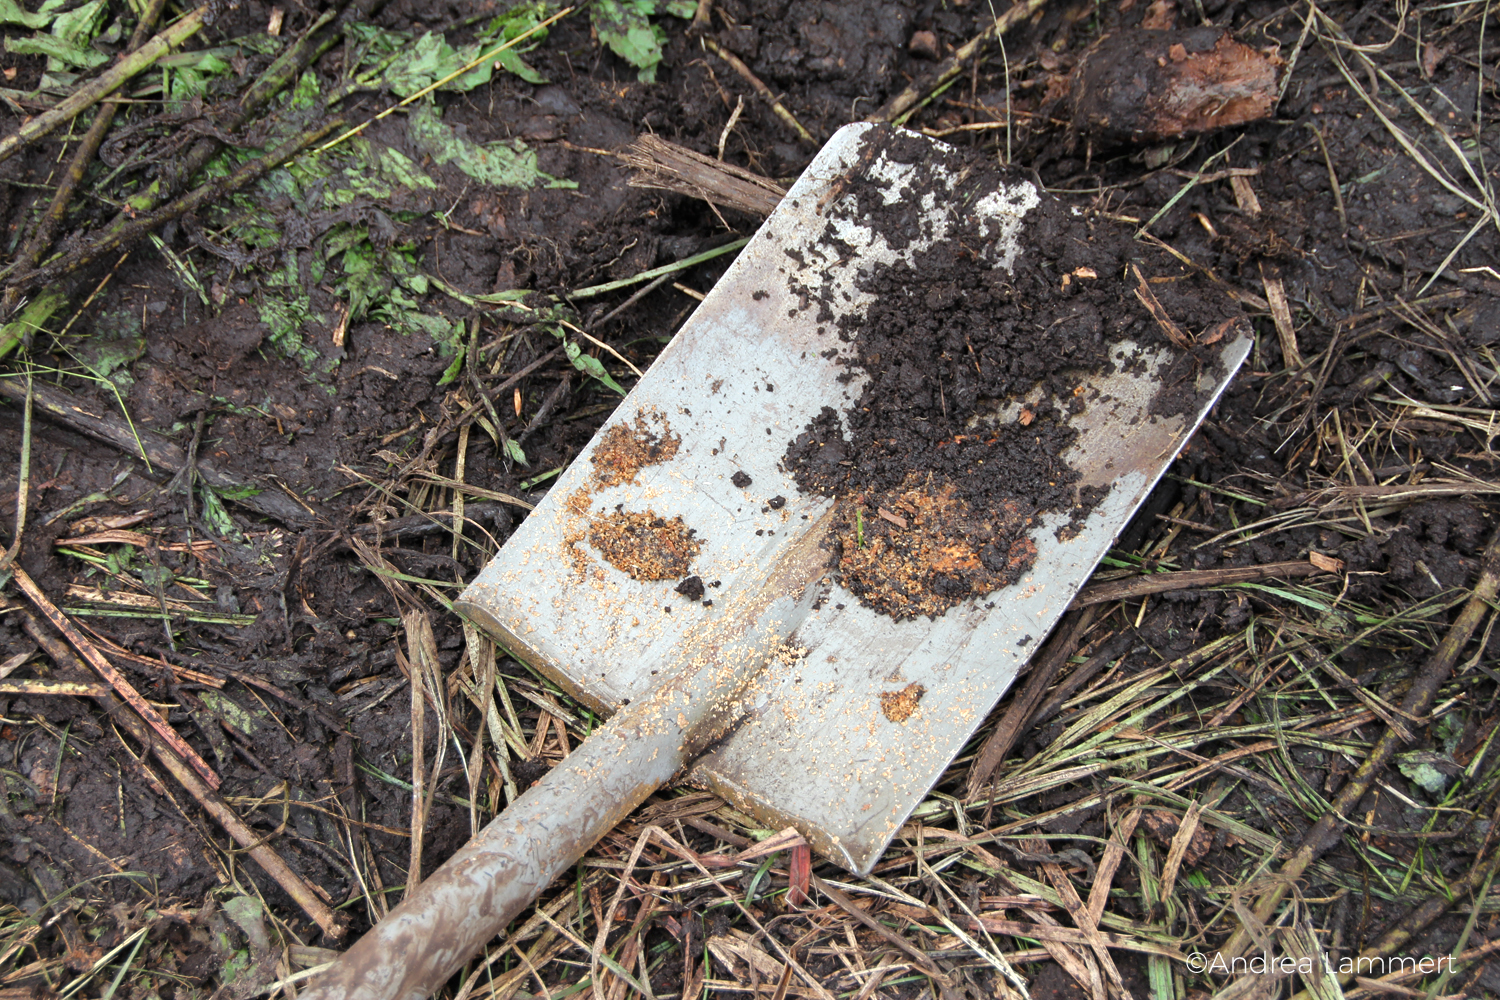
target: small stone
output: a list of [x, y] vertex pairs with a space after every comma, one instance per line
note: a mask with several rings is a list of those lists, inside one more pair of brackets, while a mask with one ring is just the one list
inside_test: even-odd
[[910, 40], [908, 47], [908, 52], [914, 56], [935, 61], [941, 58], [940, 44], [934, 32], [925, 30], [915, 32]]

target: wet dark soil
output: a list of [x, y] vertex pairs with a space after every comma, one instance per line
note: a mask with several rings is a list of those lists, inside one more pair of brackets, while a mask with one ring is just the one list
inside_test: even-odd
[[[112, 661], [217, 772], [237, 813], [361, 933], [404, 883], [410, 854], [412, 717], [399, 591], [353, 554], [358, 540], [435, 593], [472, 577], [563, 467], [607, 421], [621, 428], [622, 470], [669, 441], [667, 428], [611, 416], [620, 397], [567, 362], [554, 330], [434, 292], [417, 295], [423, 314], [461, 325], [466, 374], [446, 382], [454, 348], [374, 314], [349, 318], [319, 249], [353, 223], [463, 294], [564, 293], [686, 257], [754, 229], [757, 219], [632, 186], [612, 151], [648, 131], [786, 182], [817, 151], [678, 18], [660, 17], [665, 53], [654, 85], [601, 45], [578, 14], [526, 56], [547, 84], [499, 74], [480, 89], [438, 95], [444, 121], [477, 143], [524, 142], [542, 171], [578, 187], [492, 188], [412, 145], [399, 113], [370, 126], [363, 138], [428, 170], [434, 187], [384, 198], [362, 193], [336, 211], [313, 199], [276, 201], [276, 230], [222, 251], [238, 204], [157, 231], [199, 287], [151, 243], [78, 274], [67, 308], [5, 364], [68, 387], [94, 412], [118, 413], [306, 507], [312, 528], [275, 521], [38, 416], [32, 427], [28, 510], [19, 563], [63, 610], [127, 653]], [[1239, 295], [1256, 328], [1255, 353], [1114, 549], [1115, 567], [1213, 569], [1329, 554], [1346, 562], [1345, 586], [1311, 626], [1304, 594], [1264, 587], [1176, 592], [1111, 612], [1125, 676], [1254, 625], [1259, 637], [1293, 621], [1314, 637], [1397, 614], [1472, 582], [1497, 522], [1492, 493], [1459, 491], [1393, 499], [1374, 491], [1497, 474], [1491, 432], [1500, 327], [1500, 240], [1469, 177], [1500, 166], [1492, 53], [1482, 56], [1479, 5], [1437, 5], [1416, 29], [1383, 4], [1319, 4], [1389, 75], [1340, 72], [1330, 46], [1305, 44], [1273, 117], [1192, 139], [1136, 147], [1068, 127], [1069, 71], [1099, 34], [1155, 18], [1228, 28], [1247, 46], [1292, 53], [1306, 11], [1266, 0], [1123, 3], [1046, 7], [911, 119], [974, 153], [981, 173], [1006, 158], [1073, 209], [1049, 222], [1064, 237], [1008, 290], [960, 259], [870, 278], [882, 298], [857, 364], [884, 392], [861, 403], [858, 450], [822, 421], [803, 439], [807, 486], [851, 499], [842, 535], [852, 581], [875, 551], [909, 569], [911, 613], [949, 582], [968, 595], [1006, 578], [1025, 517], [1084, 503], [1057, 457], [1070, 381], [1121, 331], [1159, 336], [1130, 287], [1105, 295], [1078, 268], [1111, 280], [1136, 260], [1151, 278], [1208, 274]], [[78, 891], [76, 918], [101, 950], [152, 919], [149, 967], [208, 993], [241, 934], [218, 907], [227, 896], [258, 895], [302, 942], [327, 944], [290, 898], [87, 700], [0, 693], [0, 901], [33, 912], [54, 878]], [[707, 34], [757, 75], [818, 141], [873, 110], [985, 27], [985, 3], [715, 0]], [[219, 125], [272, 55], [246, 49], [214, 90], [163, 115], [153, 96], [128, 97], [114, 129], [130, 135], [93, 168], [61, 227], [66, 250]], [[575, 323], [644, 370], [728, 262], [686, 268], [615, 315], [634, 287], [580, 302]], [[1464, 662], [1451, 749], [1433, 721], [1413, 748], [1481, 767], [1490, 753], [1499, 629]], [[45, 205], [82, 122], [0, 164], [0, 232], [11, 255]], [[1375, 644], [1343, 647], [1341, 667], [1385, 698], [1396, 698], [1443, 628], [1424, 617]], [[0, 662], [13, 681], [84, 676], [40, 649], [30, 608], [8, 587], [0, 607]], [[470, 833], [467, 772], [450, 755], [426, 824], [424, 871], [439, 865]], [[1375, 846], [1427, 878], [1452, 880], [1478, 862], [1473, 831], [1449, 839], [1375, 838]], [[489, 6], [398, 2], [357, 17], [384, 28], [463, 35]], [[1327, 858], [1362, 901], [1342, 925], [1356, 950], [1405, 904], [1372, 890], [1353, 848]], [[1288, 843], [1309, 823], [1304, 803], [1238, 791], [1219, 807]], [[1223, 315], [1224, 295], [1196, 278], [1151, 285], [1167, 312], [1195, 335]], [[82, 520], [143, 515], [153, 545], [104, 544], [93, 562], [53, 542], [85, 530]], [[23, 414], [0, 405], [0, 536], [13, 538]], [[1440, 804], [1394, 770], [1374, 826], [1422, 831]], [[688, 951], [728, 924], [721, 896], [710, 890], [671, 903]], [[270, 3], [225, 6], [189, 51], [265, 32]], [[306, 294], [299, 351], [276, 342], [261, 307], [290, 286]], [[1282, 279], [1306, 372], [1291, 372], [1263, 296], [1266, 275]], [[1042, 381], [1054, 402], [975, 435], [968, 419]], [[469, 676], [460, 623], [429, 602], [444, 679]], [[247, 152], [311, 113], [290, 99], [232, 141]], [[22, 94], [42, 81], [45, 56], [5, 54], [3, 88]], [[1251, 862], [1235, 844], [1215, 841], [1202, 868], [1227, 885]], [[358, 45], [339, 41], [308, 72], [325, 92], [339, 82]], [[1321, 793], [1348, 776], [1337, 752], [1295, 759]], [[1247, 671], [1190, 705], [1197, 719], [1262, 681]], [[479, 488], [458, 546], [448, 525], [456, 480]], [[45, 957], [67, 954], [66, 919], [47, 917], [32, 946]], [[1393, 138], [1382, 117], [1403, 127], [1453, 183], [1440, 183]], [[76, 583], [135, 600], [104, 615], [68, 595]], [[1072, 980], [1045, 964], [1031, 986], [1038, 1000], [1070, 995]], [[555, 743], [510, 761], [521, 785], [543, 772]], [[395, 103], [386, 92], [354, 95], [350, 120], [362, 121]], [[1077, 719], [1062, 709], [1020, 752], [1035, 753]], [[482, 723], [458, 693], [451, 714], [467, 747]], [[1, 134], [56, 98], [0, 106]], [[284, 6], [284, 39], [312, 24], [318, 6]], [[1110, 906], [1130, 910], [1140, 878], [1125, 864]], [[1108, 835], [1100, 817], [1080, 813], [1053, 832]], [[1412, 944], [1412, 954], [1441, 954], [1465, 924]], [[980, 489], [963, 476], [982, 460], [1010, 471]], [[502, 656], [501, 676], [543, 699], [533, 677]], [[1253, 186], [1263, 210], [1253, 217], [1235, 196], [1232, 172]], [[659, 995], [683, 985], [675, 958], [652, 974]], [[835, 985], [844, 974], [831, 957], [805, 954], [806, 965]], [[954, 973], [978, 997], [996, 992], [978, 966]], [[607, 351], [583, 344], [627, 389], [634, 376]], [[1145, 965], [1116, 954], [1129, 987], [1143, 996]], [[24, 972], [5, 989], [56, 990], [57, 979]], [[211, 605], [215, 616], [160, 609], [165, 596]], [[517, 696], [517, 718], [532, 733], [546, 713]], [[470, 407], [504, 427], [457, 429]], [[1340, 891], [1323, 873], [1304, 888], [1311, 899]], [[1459, 153], [1415, 112], [1397, 85], [1441, 125]], [[1067, 802], [1039, 796], [1016, 807], [1039, 812]], [[903, 981], [878, 995], [913, 997], [921, 986]], [[427, 726], [425, 761], [446, 737]], [[1265, 519], [1314, 511], [1275, 531]]]
[[[937, 615], [967, 599], [982, 598], [1019, 579], [1034, 562], [1036, 550], [1026, 533], [1041, 514], [1061, 510], [1084, 518], [1107, 491], [1082, 489], [1064, 454], [1077, 436], [1066, 422], [1100, 394], [1088, 387], [1088, 377], [1116, 371], [1116, 348], [1128, 341], [1133, 357], [1148, 348], [1186, 355], [1134, 292], [1149, 283], [1151, 299], [1190, 344], [1238, 317], [1238, 308], [1222, 290], [1166, 253], [1133, 240], [1130, 230], [1037, 192], [1029, 176], [978, 151], [937, 159], [929, 141], [898, 130], [878, 130], [866, 138], [861, 161], [911, 165], [916, 173], [901, 199], [888, 203], [889, 184], [863, 178], [848, 185], [848, 199], [829, 209], [825, 241], [838, 246], [837, 223], [852, 221], [875, 232], [896, 252], [933, 233], [921, 206], [935, 197], [969, 207], [949, 237], [909, 257], [863, 269], [856, 285], [876, 298], [864, 314], [843, 311], [836, 324], [841, 339], [854, 343], [850, 369], [865, 376], [864, 389], [843, 420], [829, 407], [789, 445], [782, 460], [803, 490], [839, 499], [832, 545], [836, 575], [867, 605], [897, 619]], [[1007, 200], [1026, 207], [1014, 232], [976, 209], [993, 192], [1011, 192]], [[1178, 415], [1197, 400], [1169, 375], [1150, 411]], [[1030, 401], [1012, 418], [1006, 407]], [[950, 170], [962, 178], [956, 185], [943, 180]], [[820, 301], [830, 319], [834, 302]]]

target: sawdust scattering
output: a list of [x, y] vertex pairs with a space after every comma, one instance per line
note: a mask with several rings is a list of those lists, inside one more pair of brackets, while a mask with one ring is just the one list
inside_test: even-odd
[[913, 715], [926, 690], [925, 686], [915, 681], [898, 691], [880, 692], [879, 697], [882, 712], [889, 721], [896, 723], [903, 723]]
[[656, 581], [683, 578], [702, 546], [702, 541], [696, 538], [694, 529], [688, 528], [680, 515], [668, 520], [649, 509], [643, 513], [618, 509], [615, 513], [592, 519], [587, 539], [608, 563], [637, 580]]
[[837, 555], [836, 572], [841, 582], [871, 607], [899, 621], [925, 615], [935, 617], [966, 598], [982, 596], [1016, 581], [1035, 562], [1037, 550], [1026, 534], [1033, 512], [1016, 500], [1002, 500], [994, 510], [977, 510], [958, 495], [953, 485], [933, 475], [910, 474], [900, 490], [842, 499], [833, 530]]
[[666, 418], [656, 411], [637, 411], [633, 423], [624, 422], [610, 426], [602, 434], [591, 459], [597, 488], [634, 483], [640, 469], [673, 460], [681, 444], [681, 436], [673, 433]]

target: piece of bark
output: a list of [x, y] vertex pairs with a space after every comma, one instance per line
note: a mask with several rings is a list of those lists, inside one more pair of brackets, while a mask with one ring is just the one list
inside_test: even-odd
[[1131, 29], [1104, 35], [1083, 57], [1073, 77], [1071, 92], [1073, 123], [1078, 130], [1111, 141], [1155, 142], [1237, 126], [1270, 116], [1277, 100], [1279, 61], [1235, 40], [1228, 32], [1216, 27], [1165, 31]]
[[757, 216], [768, 216], [780, 202], [786, 191], [774, 182], [742, 168], [716, 160], [652, 135], [643, 135], [635, 140], [621, 158], [636, 171], [627, 182], [630, 186], [666, 190], [702, 199], [719, 206], [729, 207]]
[[[188, 462], [187, 452], [174, 442], [143, 428], [136, 426], [90, 402], [58, 387], [35, 384], [32, 389], [33, 403], [37, 413], [72, 430], [94, 438], [148, 462], [155, 473], [178, 473]], [[196, 464], [201, 479], [216, 490], [244, 492], [248, 489], [256, 492], [234, 497], [239, 505], [294, 528], [309, 527], [321, 520], [318, 511], [267, 483], [252, 477], [229, 473], [200, 458]], [[27, 390], [25, 385], [11, 379], [0, 379], [0, 396], [15, 402], [24, 402]]]

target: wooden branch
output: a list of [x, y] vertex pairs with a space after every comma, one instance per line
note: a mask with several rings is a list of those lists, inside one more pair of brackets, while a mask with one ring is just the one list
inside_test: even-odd
[[701, 41], [708, 49], [727, 63], [765, 100], [771, 105], [773, 111], [804, 141], [816, 145], [817, 141], [779, 100], [765, 83], [759, 79], [737, 55], [725, 49], [711, 38], [704, 36]]
[[[106, 693], [95, 700], [114, 722], [151, 751], [156, 758], [193, 797], [209, 816], [223, 828], [269, 876], [290, 895], [325, 934], [334, 939], [341, 938], [346, 931], [345, 919], [334, 913], [307, 882], [294, 872], [279, 855], [266, 844], [265, 838], [249, 828], [216, 791], [210, 787], [161, 740], [150, 726], [111, 693]], [[29, 620], [24, 624], [28, 634], [60, 665], [81, 667], [61, 642]]]
[[785, 196], [785, 190], [771, 180], [739, 167], [716, 160], [653, 135], [643, 135], [634, 141], [622, 154], [623, 161], [637, 171], [627, 182], [632, 187], [666, 190], [686, 195], [762, 217], [768, 216]]
[[1026, 730], [1027, 724], [1061, 669], [1077, 648], [1084, 634], [1097, 617], [1097, 610], [1070, 610], [1056, 628], [1052, 637], [1035, 658], [1025, 688], [1014, 696], [1005, 714], [985, 742], [970, 769], [967, 779], [966, 794], [969, 799], [975, 798], [982, 786]]
[[929, 957], [900, 934], [888, 927], [854, 904], [849, 897], [814, 874], [811, 878], [812, 885], [859, 922], [905, 954], [915, 967], [934, 980], [942, 984], [950, 982], [949, 978], [934, 965]]
[[217, 775], [93, 645], [78, 631], [61, 611], [53, 604], [20, 566], [13, 566], [14, 581], [57, 631], [61, 633], [83, 658], [159, 736], [179, 759], [188, 763], [210, 789], [217, 789], [221, 782]]
[[914, 82], [876, 111], [866, 120], [900, 125], [921, 105], [939, 89], [963, 72], [969, 61], [977, 56], [991, 41], [1030, 17], [1046, 4], [1048, 0], [1023, 0], [999, 16], [979, 34], [959, 48], [930, 74]]
[[[1362, 815], [1361, 802], [1403, 742], [1397, 729], [1388, 727], [1380, 740], [1333, 799], [1326, 813], [1309, 829], [1275, 878], [1275, 886], [1257, 901], [1251, 909], [1253, 919], [1268, 924], [1288, 891], [1317, 859], [1337, 842], [1349, 816]], [[1482, 559], [1480, 575], [1469, 599], [1415, 679], [1399, 710], [1408, 717], [1422, 717], [1430, 708], [1440, 686], [1448, 680], [1460, 653], [1485, 617], [1500, 591], [1500, 532], [1496, 533]], [[1244, 954], [1254, 943], [1253, 931], [1242, 923], [1219, 951], [1226, 961]]]
[[[37, 384], [33, 388], [33, 404], [38, 411], [70, 429], [111, 445], [158, 468], [175, 474], [187, 465], [187, 454], [182, 448], [164, 437], [143, 429], [136, 429], [120, 417], [95, 411], [92, 405], [59, 388]], [[223, 472], [200, 458], [196, 467], [203, 480], [216, 490], [236, 491], [248, 489], [259, 490], [255, 495], [236, 498], [235, 503], [292, 527], [310, 527], [320, 519], [315, 512], [278, 489], [253, 479]], [[0, 378], [0, 396], [24, 403], [26, 388], [12, 379]]]
[[[52, 238], [88, 168], [92, 163], [120, 105], [110, 101], [101, 107], [66, 168], [48, 208], [17, 254], [12, 266], [15, 271], [24, 272], [33, 269], [52, 242]], [[167, 0], [152, 0], [138, 23], [127, 47], [127, 52], [137, 51], [146, 41], [145, 35], [153, 29]], [[0, 314], [9, 314], [20, 291], [13, 287], [6, 290], [0, 302]]]
[[116, 63], [98, 77], [82, 86], [52, 109], [24, 123], [17, 132], [0, 140], [0, 161], [4, 161], [29, 143], [46, 135], [107, 96], [134, 76], [147, 69], [173, 48], [183, 43], [201, 28], [210, 5], [205, 3], [160, 33], [138, 49]]
[[295, 156], [308, 146], [345, 124], [344, 117], [336, 117], [308, 131], [292, 137], [275, 149], [239, 167], [228, 177], [213, 180], [148, 214], [144, 214], [39, 269], [17, 276], [13, 284], [19, 288], [29, 288], [53, 282], [175, 219], [243, 187]]
[[1329, 571], [1305, 559], [1252, 566], [1195, 571], [1181, 571], [1141, 576], [1091, 585], [1081, 589], [1070, 607], [1079, 608], [1095, 604], [1187, 589], [1196, 589], [1269, 579], [1283, 579], [1308, 576]]

